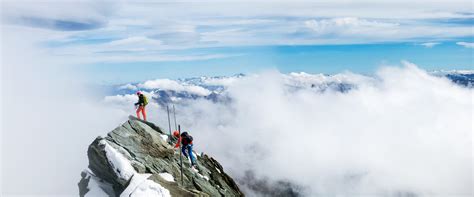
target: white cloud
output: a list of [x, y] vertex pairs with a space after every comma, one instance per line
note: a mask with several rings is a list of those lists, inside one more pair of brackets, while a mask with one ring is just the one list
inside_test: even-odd
[[170, 79], [157, 79], [155, 80], [150, 80], [138, 85], [138, 87], [146, 89], [153, 89], [172, 90], [178, 92], [186, 92], [202, 96], [206, 96], [212, 93], [208, 90], [204, 88], [199, 86], [182, 84]]
[[[177, 107], [177, 118], [182, 127], [191, 132], [198, 143], [195, 144], [197, 151], [204, 151], [217, 158], [234, 177], [238, 179], [245, 176], [244, 170], [253, 170], [259, 178], [265, 177], [271, 180], [287, 180], [304, 188], [303, 194], [310, 196], [323, 193], [337, 195], [394, 195], [401, 192], [406, 192], [418, 195], [445, 195], [450, 194], [469, 195], [471, 191], [472, 153], [472, 101], [471, 96], [474, 90], [455, 85], [447, 79], [430, 75], [409, 62], [404, 62], [404, 67], [385, 67], [379, 70], [374, 77], [365, 76], [351, 73], [343, 73], [331, 76], [319, 74], [298, 73], [282, 74], [274, 71], [238, 78], [232, 78], [230, 83], [217, 80], [217, 84], [228, 85], [225, 93], [232, 101], [227, 103], [216, 103], [205, 100], [182, 100]], [[323, 84], [332, 82], [353, 84], [357, 87], [346, 93], [329, 90], [323, 92], [315, 91], [311, 84]], [[155, 107], [150, 108], [155, 121], [163, 125], [167, 125], [164, 111]], [[168, 88], [180, 89], [176, 81], [165, 80]], [[444, 166], [457, 166], [457, 168], [448, 168]], [[203, 83], [209, 85], [205, 79]]]
[[[383, 42], [391, 41], [392, 42], [398, 42], [415, 40], [426, 37], [433, 37], [443, 39], [451, 37], [458, 37], [464, 35], [471, 35], [470, 31], [468, 27], [457, 27], [447, 28], [436, 25], [416, 24], [406, 21], [393, 22], [393, 20], [388, 21], [379, 19], [373, 20], [351, 17], [344, 17], [342, 18], [335, 18], [306, 20], [304, 23], [305, 27], [311, 30], [311, 31], [307, 33], [307, 41], [310, 41], [321, 44], [337, 44]], [[430, 47], [440, 43], [424, 43], [423, 46]]]
[[120, 86], [119, 89], [132, 90], [137, 90], [137, 87], [134, 85], [130, 84], [127, 84]]
[[[92, 46], [83, 46], [85, 50], [94, 51], [98, 53], [122, 53], [127, 52], [129, 53], [150, 51], [159, 50], [162, 44], [160, 40], [153, 39], [143, 36], [133, 36], [126, 38], [115, 40], [102, 44]], [[109, 56], [111, 55], [106, 55]]]
[[122, 27], [129, 26], [148, 26], [152, 24], [149, 21], [141, 19], [130, 19], [124, 18], [126, 19], [111, 19], [108, 25], [113, 26], [119, 27], [122, 26]]
[[[51, 42], [63, 44], [46, 50], [55, 55], [75, 58], [86, 63], [107, 62], [166, 61], [211, 59], [228, 57], [228, 54], [210, 54], [200, 55], [163, 53], [179, 49], [187, 49], [213, 47], [267, 45], [350, 44], [388, 42], [424, 42], [428, 38], [438, 40], [472, 36], [472, 31], [469, 25], [437, 23], [436, 20], [455, 19], [465, 20], [472, 16], [468, 7], [469, 1], [460, 0], [449, 4], [435, 1], [411, 2], [408, 8], [405, 1], [375, 3], [371, 1], [362, 2], [328, 1], [322, 4], [305, 1], [294, 3], [287, 1], [281, 1], [277, 4], [265, 1], [260, 1], [254, 4], [243, 2], [226, 3], [204, 2], [195, 7], [185, 3], [154, 4], [126, 1], [114, 2], [100, 1], [25, 3], [27, 1], [9, 1], [5, 4], [6, 12], [1, 14], [7, 18], [19, 18], [30, 15], [39, 18], [77, 22], [94, 28], [85, 31], [50, 31], [39, 41], [43, 44]], [[20, 31], [29, 31], [32, 35], [44, 30], [26, 28]], [[4, 19], [2, 26], [17, 24]], [[103, 40], [95, 43], [90, 40]], [[108, 43], [102, 41], [113, 40]]]
[[40, 20], [41, 21], [38, 27], [48, 28], [47, 21], [51, 20], [51, 23], [73, 22], [82, 23], [93, 23], [101, 26], [106, 24], [111, 14], [115, 12], [117, 8], [117, 3], [109, 0], [102, 0], [96, 1], [92, 0], [74, 1], [42, 1], [34, 2], [21, 0], [17, 1], [7, 0], [2, 2], [2, 16], [3, 22], [16, 23], [32, 25]]
[[[190, 101], [185, 106], [178, 106], [178, 119], [183, 128], [190, 131], [198, 143], [194, 144], [197, 150], [203, 150], [214, 156], [237, 178], [244, 176], [244, 170], [253, 170], [260, 177], [266, 177], [272, 180], [287, 180], [307, 188], [307, 197], [323, 193], [337, 195], [394, 195], [400, 192], [412, 192], [417, 195], [446, 195], [451, 194], [470, 195], [472, 186], [472, 133], [471, 124], [474, 120], [471, 115], [473, 90], [460, 87], [446, 79], [432, 76], [408, 62], [404, 68], [390, 67], [381, 69], [373, 80], [362, 76], [355, 77], [357, 88], [347, 93], [328, 91], [323, 93], [313, 91], [309, 88], [293, 91], [288, 90], [286, 78], [279, 73], [272, 72], [250, 77], [242, 78], [228, 88], [228, 94], [233, 102], [225, 104], [202, 100]], [[311, 76], [307, 74], [291, 74], [290, 78], [302, 77], [302, 81], [320, 80], [321, 76]], [[455, 168], [446, 168], [446, 166], [458, 166]]]
[[426, 42], [428, 43], [424, 43], [418, 44], [427, 48], [432, 48], [437, 45], [442, 44], [438, 42]]
[[309, 88], [307, 87], [322, 88], [327, 88], [327, 84], [328, 85], [332, 83], [337, 84], [345, 84], [349, 85], [358, 84], [374, 84], [377, 82], [373, 78], [361, 75], [348, 72], [333, 75], [317, 74], [310, 74], [301, 72], [299, 73], [291, 73], [288, 75], [283, 75], [284, 83], [289, 86], [296, 87], [302, 87]]
[[141, 46], [146, 46], [150, 45], [152, 46], [157, 45], [161, 45], [161, 42], [158, 40], [150, 39], [146, 37], [140, 36], [133, 36], [135, 37], [130, 37], [123, 39], [111, 41], [112, 42], [107, 43], [107, 45], [115, 47], [120, 46], [127, 46], [132, 45], [132, 46], [136, 45]]
[[315, 32], [319, 34], [330, 34], [339, 33], [358, 34], [362, 33], [366, 34], [370, 33], [375, 34], [379, 34], [379, 31], [384, 31], [389, 30], [393, 28], [396, 28], [400, 25], [396, 23], [379, 22], [377, 21], [366, 20], [352, 17], [346, 17], [342, 18], [325, 19], [317, 20], [311, 20], [305, 21], [305, 25], [309, 28]]
[[124, 106], [133, 106], [134, 103], [138, 102], [138, 99], [136, 95], [134, 94], [129, 94], [125, 95], [120, 95], [110, 96], [106, 96], [103, 101], [106, 103], [115, 105]]
[[[55, 56], [68, 57], [77, 62], [84, 64], [101, 62], [114, 63], [141, 62], [155, 62], [178, 61], [183, 61], [204, 60], [225, 58], [239, 56], [242, 54], [223, 54], [217, 53], [195, 54], [180, 54], [166, 53], [168, 49], [172, 49], [175, 47], [163, 46], [159, 40], [142, 37], [132, 37], [109, 42], [107, 43], [91, 45], [70, 45], [62, 47], [57, 47], [49, 49], [48, 52]], [[20, 30], [24, 31], [25, 29]]]
[[[74, 196], [78, 194], [77, 184], [80, 173], [87, 164], [87, 147], [98, 135], [102, 135], [127, 118], [127, 114], [115, 109], [108, 108], [96, 102], [97, 94], [90, 86], [86, 87], [85, 80], [80, 73], [70, 70], [70, 66], [76, 62], [72, 59], [51, 56], [36, 45], [32, 44], [41, 35], [18, 31], [7, 31], [2, 28], [2, 75], [1, 79], [2, 83], [1, 95], [2, 99], [2, 113], [9, 112], [8, 116], [2, 116], [1, 139], [2, 137], [1, 172], [1, 196]], [[34, 32], [47, 34], [47, 30]]]
[[[145, 54], [143, 55], [139, 54], [135, 54], [121, 55], [123, 54], [110, 55], [94, 56], [96, 57], [85, 58], [84, 61], [91, 62], [114, 62], [118, 63], [133, 62], [156, 62], [179, 61], [184, 61], [203, 60], [216, 59], [232, 57], [237, 55], [216, 54], [196, 55], [168, 55], [156, 54], [150, 53], [152, 54]], [[131, 53], [132, 51], [128, 51]], [[145, 52], [147, 51], [142, 51]]]
[[[138, 98], [136, 94], [126, 94], [122, 95], [117, 95], [105, 96], [103, 100], [102, 99], [102, 104], [105, 104], [106, 106], [121, 110], [123, 114], [129, 113], [134, 114], [134, 105], [137, 101], [138, 103]], [[156, 96], [153, 92], [141, 91], [149, 100], [149, 104], [146, 106], [149, 108], [158, 108], [158, 104], [154, 102], [154, 97]]]
[[239, 78], [240, 77], [223, 77], [221, 78], [208, 78], [204, 80], [204, 84], [208, 85], [221, 86], [227, 87], [231, 85], [236, 82]]
[[[214, 103], [203, 100], [188, 101], [185, 105], [177, 105], [177, 117], [180, 124], [193, 134], [198, 143], [195, 144], [197, 151], [204, 151], [217, 158], [235, 178], [244, 177], [243, 170], [254, 170], [258, 177], [267, 177], [271, 180], [284, 179], [303, 186], [307, 189], [305, 194], [311, 196], [311, 192], [345, 195], [360, 194], [391, 194], [404, 191], [419, 194], [469, 194], [471, 186], [472, 134], [470, 124], [474, 121], [470, 115], [472, 108], [471, 98], [472, 90], [456, 86], [446, 79], [431, 76], [409, 63], [403, 68], [385, 68], [380, 70], [375, 78], [349, 73], [345, 73], [332, 76], [297, 73], [286, 75], [273, 72], [239, 78], [229, 83], [227, 93], [233, 101], [229, 103]], [[120, 110], [120, 114], [134, 114], [133, 104], [137, 100], [136, 95], [107, 96], [103, 101]], [[314, 92], [309, 84], [331, 82], [331, 81], [353, 83], [357, 85], [356, 89], [344, 94], [332, 91]], [[170, 80], [154, 80], [143, 84], [138, 87], [177, 89], [184, 91], [192, 91]], [[167, 125], [165, 110], [153, 103], [147, 107], [149, 119], [162, 125]], [[299, 84], [305, 88], [290, 92], [287, 85]], [[444, 166], [458, 166], [455, 168], [448, 168]]]
[[455, 44], [466, 47], [467, 48], [474, 48], [474, 43], [470, 42], [458, 42]]

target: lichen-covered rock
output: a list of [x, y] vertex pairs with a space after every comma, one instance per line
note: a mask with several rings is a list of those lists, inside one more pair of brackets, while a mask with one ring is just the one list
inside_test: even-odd
[[[196, 169], [191, 168], [190, 162], [183, 156], [183, 177], [181, 181], [180, 160], [180, 155], [178, 150], [174, 149], [169, 141], [173, 139], [152, 123], [146, 122], [131, 117], [129, 120], [109, 133], [106, 137], [97, 137], [89, 147], [88, 152], [89, 164], [88, 169], [81, 174], [82, 178], [79, 184], [80, 196], [87, 196], [92, 192], [96, 193], [96, 189], [110, 196], [117, 196], [132, 195], [135, 190], [143, 189], [143, 184], [150, 184], [150, 181], [139, 180], [141, 182], [136, 182], [138, 176], [151, 181], [157, 186], [148, 186], [165, 197], [168, 191], [171, 196], [244, 196], [237, 185], [231, 177], [225, 173], [223, 167], [215, 160], [211, 157], [205, 154], [195, 154], [198, 164]], [[91, 181], [96, 186], [91, 188]]]

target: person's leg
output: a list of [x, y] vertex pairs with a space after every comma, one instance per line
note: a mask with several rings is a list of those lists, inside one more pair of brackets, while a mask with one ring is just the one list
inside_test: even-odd
[[141, 105], [140, 107], [139, 105], [136, 111], [136, 114], [138, 119], [141, 119], [140, 113], [141, 109]]
[[188, 157], [186, 151], [186, 146], [182, 146], [181, 149], [181, 150], [183, 154], [186, 158]]
[[187, 146], [189, 157], [190, 155], [191, 162], [193, 166], [195, 164], [195, 160], [192, 150], [193, 145], [189, 145]]
[[144, 121], [146, 121], [147, 120], [146, 115], [145, 106], [142, 106], [142, 112]]

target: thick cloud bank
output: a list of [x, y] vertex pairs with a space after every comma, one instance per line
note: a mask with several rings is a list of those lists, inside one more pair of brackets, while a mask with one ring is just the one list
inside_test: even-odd
[[[349, 91], [315, 91], [310, 84], [312, 79], [317, 79], [318, 75], [284, 75], [277, 72], [269, 72], [258, 75], [239, 78], [228, 84], [224, 93], [230, 98], [230, 102], [215, 102], [203, 99], [181, 101], [177, 107], [178, 121], [195, 136], [195, 145], [198, 150], [212, 154], [245, 185], [248, 194], [262, 195], [258, 191], [271, 191], [271, 183], [278, 187], [288, 187], [293, 192], [309, 196], [348, 195], [352, 196], [409, 195], [429, 196], [434, 195], [444, 196], [451, 195], [472, 196], [472, 140], [473, 104], [472, 89], [457, 85], [445, 78], [432, 76], [408, 62], [402, 67], [386, 67], [379, 70], [374, 77], [366, 77], [354, 74], [339, 75], [339, 79], [351, 82], [355, 86]], [[152, 120], [166, 126], [166, 116], [162, 108], [153, 104], [150, 108]], [[256, 188], [248, 181], [253, 181], [270, 189]], [[294, 84], [300, 84], [299, 88], [294, 88]]]
[[0, 196], [75, 196], [79, 194], [77, 184], [80, 179], [80, 173], [88, 163], [87, 158], [87, 147], [97, 136], [105, 134], [127, 118], [123, 111], [105, 107], [98, 102], [98, 92], [86, 87], [84, 83], [85, 78], [82, 74], [70, 69], [71, 64], [76, 63], [66, 58], [53, 58], [45, 52], [31, 46], [32, 33], [26, 32], [2, 31], [2, 37], [1, 93], [1, 160], [1, 187]]

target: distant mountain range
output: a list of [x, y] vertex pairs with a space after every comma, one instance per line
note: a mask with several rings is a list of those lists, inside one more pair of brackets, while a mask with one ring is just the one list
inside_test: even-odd
[[[241, 74], [230, 76], [208, 77], [197, 77], [174, 80], [166, 79], [159, 79], [146, 81], [142, 83], [137, 83], [121, 84], [109, 87], [109, 95], [133, 95], [139, 90], [151, 95], [156, 102], [161, 105], [165, 105], [172, 102], [178, 102], [186, 100], [205, 99], [215, 102], [225, 102], [229, 101], [226, 90], [235, 83], [248, 77], [253, 77]], [[285, 84], [290, 90], [307, 89], [319, 92], [334, 91], [345, 93], [355, 88], [361, 82], [378, 83], [374, 77], [349, 73], [343, 73], [334, 75], [299, 73], [291, 73], [289, 74], [282, 74]], [[454, 83], [462, 87], [473, 88], [474, 82], [474, 71], [434, 71], [429, 74], [438, 77], [444, 77], [450, 80]]]
[[441, 72], [435, 73], [433, 74], [438, 74], [441, 76], [443, 76], [449, 79], [455, 83], [466, 87], [473, 88], [474, 82], [474, 71], [465, 71], [461, 72], [457, 71], [458, 72]]

